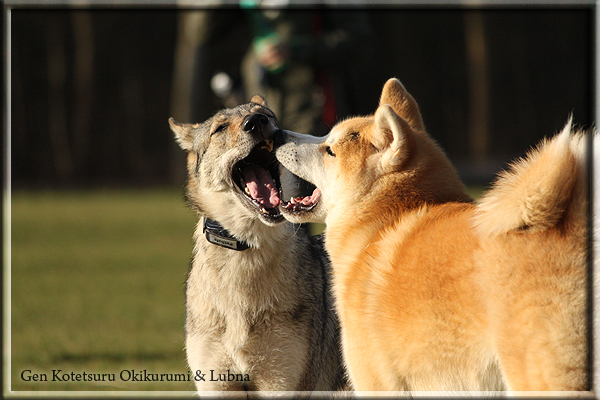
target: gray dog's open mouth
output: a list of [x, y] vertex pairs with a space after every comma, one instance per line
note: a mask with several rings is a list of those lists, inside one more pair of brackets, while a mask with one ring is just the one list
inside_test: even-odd
[[256, 210], [263, 216], [270, 220], [274, 221], [282, 218], [281, 214], [278, 207], [281, 202], [281, 188], [279, 180], [279, 164], [275, 157], [273, 150], [273, 140], [267, 139], [262, 141], [254, 147], [248, 156], [235, 164], [233, 168], [233, 179], [243, 195]]

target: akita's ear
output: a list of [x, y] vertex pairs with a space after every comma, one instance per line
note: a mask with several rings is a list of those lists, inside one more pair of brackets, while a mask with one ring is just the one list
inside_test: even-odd
[[417, 104], [413, 97], [409, 94], [399, 80], [395, 78], [390, 78], [383, 87], [379, 105], [389, 104], [397, 114], [406, 120], [413, 129], [423, 131], [425, 130], [422, 118]]
[[390, 105], [384, 104], [378, 108], [375, 114], [375, 129], [373, 133], [373, 145], [383, 153], [381, 162], [384, 167], [396, 167], [402, 165], [408, 157], [410, 148], [412, 130], [407, 121], [395, 113]]
[[267, 104], [266, 100], [260, 95], [254, 95], [251, 100], [252, 103], [255, 103], [260, 105], [264, 107], [268, 107]]
[[174, 132], [176, 141], [182, 149], [186, 151], [190, 151], [193, 149], [194, 139], [194, 129], [198, 127], [198, 124], [186, 124], [178, 122], [173, 118], [169, 119], [170, 128]]

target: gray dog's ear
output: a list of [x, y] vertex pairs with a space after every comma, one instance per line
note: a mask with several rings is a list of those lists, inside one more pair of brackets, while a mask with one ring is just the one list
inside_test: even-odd
[[169, 118], [170, 129], [174, 132], [176, 141], [183, 150], [187, 151], [191, 151], [193, 147], [194, 141], [194, 130], [198, 128], [200, 124], [186, 124], [178, 122], [173, 118]]
[[260, 105], [264, 107], [268, 107], [267, 104], [266, 100], [260, 95], [254, 95], [251, 100], [252, 103], [255, 103]]

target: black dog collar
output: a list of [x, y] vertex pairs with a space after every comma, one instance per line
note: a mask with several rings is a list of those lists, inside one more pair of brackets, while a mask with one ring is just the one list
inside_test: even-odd
[[245, 242], [238, 240], [234, 237], [216, 221], [210, 219], [204, 216], [203, 231], [205, 234], [207, 241], [213, 244], [230, 249], [238, 251], [242, 251], [248, 249], [249, 245]]

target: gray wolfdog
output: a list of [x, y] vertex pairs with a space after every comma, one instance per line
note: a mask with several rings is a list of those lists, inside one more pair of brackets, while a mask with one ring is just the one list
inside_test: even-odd
[[292, 174], [280, 172], [273, 150], [275, 134], [281, 133], [278, 121], [261, 96], [254, 96], [250, 103], [221, 111], [201, 124], [181, 124], [170, 118], [170, 126], [180, 147], [187, 152], [187, 200], [200, 217], [194, 236], [195, 245], [186, 287], [186, 351], [189, 365], [198, 391], [329, 391], [342, 389], [346, 383], [339, 345], [339, 327], [330, 296], [329, 263], [320, 238], [309, 236], [302, 227], [287, 222], [277, 209], [284, 192], [299, 186]]

